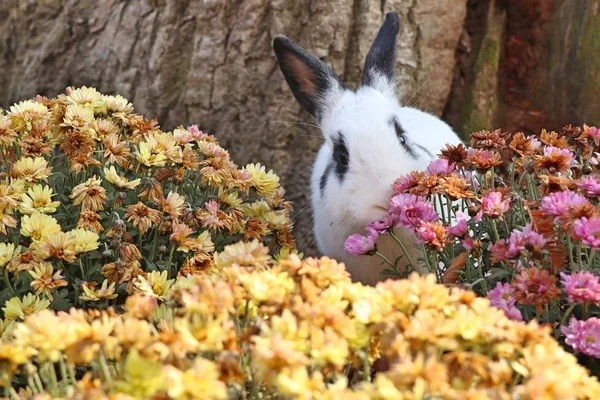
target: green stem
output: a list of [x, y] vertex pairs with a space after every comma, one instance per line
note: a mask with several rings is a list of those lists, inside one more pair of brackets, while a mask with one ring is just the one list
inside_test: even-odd
[[44, 388], [40, 377], [38, 372], [36, 371], [34, 374], [34, 379], [38, 389], [39, 394], [44, 392]]
[[168, 260], [168, 277], [171, 278], [172, 276], [172, 261], [175, 249], [175, 244], [174, 242], [171, 246], [171, 247]]
[[79, 266], [81, 274], [81, 279], [84, 281], [86, 281], [86, 277], [85, 270], [84, 270], [81, 257], [79, 257]]
[[12, 286], [10, 282], [9, 274], [7, 269], [4, 269], [4, 278], [7, 285], [7, 286], [14, 297], [16, 294], [16, 293]]
[[588, 259], [587, 267], [590, 268], [592, 267], [595, 257], [596, 252], [595, 249], [592, 249], [590, 255]]
[[112, 378], [108, 364], [108, 363], [103, 353], [100, 353], [99, 358], [100, 366], [103, 374], [106, 381], [109, 385], [112, 385]]
[[[428, 253], [424, 244], [421, 245], [423, 253], [427, 268], [430, 273], [434, 273], [434, 271], [432, 271], [432, 268], [430, 262]], [[437, 278], [437, 273], [436, 276]]]
[[57, 396], [58, 396], [58, 381], [55, 369], [53, 363], [48, 362], [47, 364], [46, 364], [50, 374], [50, 377], [52, 386], [51, 391], [50, 391], [52, 395]]
[[415, 265], [407, 249], [400, 239], [399, 239], [395, 234], [392, 229], [390, 232], [390, 236], [396, 241], [401, 248], [408, 262], [409, 266], [413, 271], [415, 266]]
[[13, 399], [15, 400], [19, 400], [20, 398], [18, 394], [12, 386], [13, 385], [9, 385], [8, 387], [8, 391]]
[[568, 317], [572, 312], [576, 306], [577, 305], [576, 303], [570, 305], [563, 315], [560, 321], [560, 324], [558, 328], [555, 332], [555, 337], [557, 340], [560, 335], [560, 327], [566, 325], [566, 321]]
[[[61, 356], [59, 360], [59, 364], [62, 380], [67, 386], [69, 383], [69, 377], [68, 377], [66, 365], [63, 357]], [[74, 384], [75, 384], [75, 382], [71, 382]]]
[[573, 257], [573, 250], [572, 243], [570, 235], [567, 234], [568, 255], [569, 257], [569, 265], [571, 268], [574, 262]]
[[396, 268], [394, 264], [390, 262], [390, 260], [381, 253], [378, 251], [376, 251], [375, 254], [381, 258], [385, 262], [395, 270], [396, 270]]
[[495, 219], [491, 219], [493, 231], [494, 233], [494, 242], [498, 241], [500, 238], [500, 236], [497, 227], [496, 221]]

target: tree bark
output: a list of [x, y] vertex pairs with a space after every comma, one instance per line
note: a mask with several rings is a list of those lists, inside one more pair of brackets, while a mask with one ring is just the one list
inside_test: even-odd
[[365, 56], [386, 11], [398, 10], [402, 21], [398, 57], [398, 83], [401, 100], [436, 114], [442, 113], [450, 90], [455, 50], [466, 12], [466, 0], [237, 0], [47, 0], [43, 1], [5, 0], [0, 4], [0, 63], [3, 67], [0, 76], [0, 105], [4, 107], [37, 94], [53, 96], [64, 91], [67, 86], [92, 86], [107, 94], [118, 93], [132, 101], [137, 111], [149, 117], [157, 117], [164, 129], [196, 123], [205, 131], [215, 134], [241, 165], [251, 161], [263, 163], [280, 175], [289, 199], [294, 201], [298, 212], [296, 233], [303, 250], [312, 254], [311, 219], [308, 204], [310, 170], [315, 153], [321, 143], [318, 128], [294, 123], [313, 123], [308, 115], [300, 110], [279, 71], [271, 49], [272, 39], [278, 34], [284, 34], [327, 62], [353, 87], [359, 82]]

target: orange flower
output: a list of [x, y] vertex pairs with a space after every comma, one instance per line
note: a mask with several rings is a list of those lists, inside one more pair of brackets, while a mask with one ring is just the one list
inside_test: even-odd
[[162, 198], [164, 194], [163, 189], [160, 183], [154, 178], [147, 178], [142, 181], [141, 187], [142, 189], [138, 196], [141, 200], [146, 201], [152, 201], [158, 203]]
[[104, 153], [104, 158], [108, 160], [111, 164], [115, 163], [122, 167], [126, 165], [129, 160], [133, 158], [132, 154], [129, 149], [128, 141], [120, 141], [120, 136], [114, 133], [110, 133], [103, 140], [103, 144], [105, 148]]
[[526, 136], [523, 132], [519, 132], [514, 135], [512, 140], [509, 146], [511, 149], [522, 157], [531, 156], [537, 153], [541, 146], [538, 140], [533, 136], [524, 137]]
[[500, 154], [495, 151], [484, 150], [474, 149], [469, 149], [468, 154], [466, 161], [467, 165], [471, 165], [480, 171], [485, 171], [502, 164], [502, 160]]
[[445, 193], [453, 199], [468, 198], [474, 197], [474, 192], [470, 191], [468, 182], [464, 179], [459, 177], [455, 174], [453, 174], [447, 177], [441, 178], [438, 188], [441, 192]]
[[546, 129], [542, 129], [540, 136], [541, 142], [548, 146], [555, 147], [562, 149], [566, 149], [570, 147], [569, 146], [565, 137], [553, 131], [548, 133]]
[[73, 200], [73, 205], [77, 205], [81, 204], [83, 210], [95, 211], [104, 210], [104, 204], [109, 200], [106, 194], [106, 190], [101, 185], [102, 180], [97, 178], [95, 175], [85, 182], [74, 187], [72, 193], [69, 197]]
[[81, 212], [79, 220], [78, 219], [77, 227], [83, 229], [98, 233], [104, 230], [104, 229], [100, 222], [98, 222], [100, 218], [99, 214], [93, 211], [85, 210]]
[[519, 304], [531, 305], [535, 305], [539, 311], [552, 300], [558, 298], [561, 291], [556, 285], [557, 279], [555, 276], [549, 274], [548, 270], [541, 270], [536, 267], [524, 269], [515, 278], [512, 285], [514, 290], [513, 293]]
[[151, 208], [147, 206], [140, 202], [136, 203], [138, 204], [128, 206], [125, 216], [128, 222], [132, 222], [133, 226], [137, 228], [140, 232], [140, 234], [143, 234], [149, 230], [152, 225], [158, 224], [161, 220], [161, 215], [159, 211]]
[[29, 273], [33, 279], [30, 286], [35, 290], [36, 294], [44, 293], [52, 302], [53, 298], [51, 292], [52, 290], [58, 287], [63, 287], [68, 285], [61, 274], [61, 270], [54, 272], [52, 264], [46, 262], [42, 262], [31, 271]]
[[471, 147], [483, 149], [494, 150], [500, 150], [506, 147], [506, 140], [509, 134], [498, 129], [492, 132], [484, 130], [482, 131], [471, 133]]

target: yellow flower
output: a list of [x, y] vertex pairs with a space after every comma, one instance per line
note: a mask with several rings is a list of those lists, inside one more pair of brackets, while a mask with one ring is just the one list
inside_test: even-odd
[[107, 280], [104, 280], [101, 287], [96, 290], [90, 287], [86, 284], [82, 285], [83, 294], [79, 298], [85, 301], [98, 301], [114, 299], [119, 296], [115, 292], [115, 284], [114, 282], [109, 285]]
[[268, 253], [268, 249], [258, 240], [254, 240], [251, 242], [239, 242], [235, 244], [226, 246], [221, 253], [216, 253], [214, 257], [216, 266], [221, 269], [236, 264], [245, 267], [264, 268], [270, 260]]
[[27, 346], [25, 346], [9, 341], [0, 341], [0, 387], [4, 386], [5, 382], [9, 382], [12, 380], [12, 376], [17, 372], [21, 365], [27, 364], [35, 352], [35, 350]]
[[72, 262], [76, 260], [75, 241], [71, 234], [63, 232], [57, 232], [57, 233], [45, 236], [38, 242], [36, 242], [36, 256], [41, 260], [45, 260], [49, 258], [53, 258], [64, 259], [65, 261]]
[[94, 119], [94, 114], [93, 110], [87, 107], [81, 105], [75, 104], [71, 104], [67, 106], [63, 121], [60, 125], [62, 126], [74, 128], [84, 128], [91, 123]]
[[15, 245], [12, 243], [0, 243], [0, 268], [3, 268], [10, 262], [15, 258], [19, 256], [21, 247], [19, 246], [15, 248]]
[[115, 167], [111, 166], [110, 168], [104, 168], [105, 178], [111, 183], [117, 187], [123, 189], [133, 189], [140, 184], [141, 180], [140, 178], [130, 181], [126, 178], [120, 176], [117, 172]]
[[12, 106], [10, 108], [8, 116], [11, 118], [13, 127], [16, 131], [24, 130], [29, 131], [32, 129], [32, 122], [38, 120], [48, 118], [50, 117], [50, 113], [47, 107], [41, 103], [30, 100], [26, 100]]
[[44, 293], [50, 300], [54, 300], [51, 291], [56, 288], [69, 285], [63, 278], [61, 274], [61, 270], [54, 272], [52, 264], [47, 262], [43, 262], [36, 266], [35, 266], [33, 271], [29, 271], [29, 273], [33, 279], [30, 286], [35, 290], [36, 294]]
[[55, 234], [61, 231], [61, 228], [56, 219], [51, 216], [36, 211], [31, 215], [24, 215], [21, 220], [21, 228], [20, 232], [23, 236], [30, 237], [35, 241], [40, 241], [47, 237], [47, 236]]
[[2, 308], [4, 315], [7, 320], [23, 320], [28, 316], [49, 307], [50, 303], [47, 299], [42, 299], [31, 293], [29, 293], [22, 298], [14, 297], [5, 302], [5, 307]]
[[26, 185], [25, 184], [25, 180], [21, 179], [10, 179], [0, 183], [0, 209], [7, 213], [13, 213], [17, 209], [20, 202], [22, 196], [25, 192]]
[[173, 220], [177, 220], [181, 214], [183, 207], [185, 203], [185, 197], [175, 192], [170, 191], [166, 199], [160, 199], [160, 205], [162, 209], [163, 213], [169, 214]]
[[47, 181], [51, 171], [51, 167], [48, 166], [48, 162], [42, 157], [37, 157], [33, 158], [29, 157], [24, 157], [19, 160], [12, 166], [11, 173], [11, 177], [16, 178], [22, 178], [28, 182], [33, 183], [37, 183], [40, 181]]
[[26, 318], [24, 322], [16, 324], [13, 333], [16, 343], [25, 346], [30, 347], [36, 350], [36, 357], [37, 361], [42, 363], [47, 361], [54, 362], [58, 362], [62, 356], [62, 352], [67, 346], [65, 339], [67, 337], [70, 326], [67, 324], [60, 323], [60, 320], [54, 312], [50, 310], [42, 310]]
[[120, 114], [116, 117], [120, 117], [121, 114], [130, 114], [133, 110], [133, 105], [125, 98], [119, 95], [114, 96], [110, 95], [102, 95], [101, 97], [106, 106], [107, 111], [112, 112], [114, 117], [114, 113]]
[[97, 249], [99, 245], [98, 241], [100, 236], [95, 232], [83, 229], [78, 228], [70, 231], [68, 233], [74, 241], [74, 250], [76, 255], [83, 253], [92, 251]]
[[95, 211], [104, 210], [104, 204], [108, 201], [108, 197], [106, 194], [106, 190], [101, 186], [102, 180], [97, 178], [95, 175], [85, 182], [74, 187], [70, 196], [69, 196], [73, 201], [73, 205], [77, 205], [81, 204], [83, 210]]
[[16, 321], [14, 320], [7, 319], [3, 320], [0, 320], [0, 339], [8, 337], [12, 332], [14, 328]]
[[171, 161], [177, 163], [182, 163], [182, 149], [177, 143], [172, 135], [167, 133], [155, 133], [148, 136], [146, 142], [150, 144], [152, 149], [156, 153], [163, 154]]
[[104, 102], [102, 99], [102, 95], [94, 88], [89, 88], [85, 86], [77, 89], [71, 90], [67, 89], [68, 95], [65, 100], [68, 105], [78, 105], [83, 106], [90, 109], [95, 112], [100, 113], [106, 110]]
[[5, 146], [7, 147], [11, 145], [18, 136], [14, 129], [13, 129], [11, 120], [5, 115], [3, 115], [0, 109], [0, 146]]
[[191, 400], [195, 399], [202, 400], [216, 400], [228, 398], [227, 387], [224, 383], [219, 380], [219, 372], [215, 363], [203, 358], [196, 358], [191, 368], [187, 369], [183, 372], [172, 366], [167, 366], [163, 369], [167, 382], [168, 394], [171, 399], [184, 400]]
[[143, 276], [137, 276], [134, 281], [134, 292], [158, 298], [159, 299], [164, 299], [175, 279], [167, 280], [168, 275], [167, 271], [157, 272], [159, 271], [153, 271]]
[[37, 184], [27, 190], [27, 194], [22, 194], [22, 202], [19, 210], [24, 214], [32, 214], [36, 211], [43, 213], [54, 213], [60, 205], [59, 201], [52, 202], [51, 198], [53, 194], [53, 190], [48, 186], [44, 186]]
[[161, 365], [162, 364], [143, 358], [134, 347], [128, 354], [125, 362], [124, 371], [124, 378], [116, 383], [116, 388], [119, 392], [140, 398], [151, 398], [155, 393], [164, 388], [164, 377]]
[[249, 164], [243, 169], [251, 175], [252, 179], [253, 186], [255, 187], [258, 194], [267, 196], [271, 196], [275, 195], [279, 186], [279, 177], [270, 170], [267, 173], [265, 167], [260, 164]]
[[144, 165], [148, 167], [157, 166], [164, 166], [167, 160], [167, 156], [162, 152], [157, 151], [153, 145], [148, 142], [141, 142], [139, 145], [138, 155], [137, 153], [136, 159], [139, 163]]
[[160, 331], [172, 331], [174, 326], [175, 315], [175, 311], [173, 307], [163, 303], [158, 306], [153, 310], [152, 319], [156, 324]]

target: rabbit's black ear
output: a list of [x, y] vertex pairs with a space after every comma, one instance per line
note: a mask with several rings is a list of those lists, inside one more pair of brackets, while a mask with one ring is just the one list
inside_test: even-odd
[[399, 29], [399, 18], [397, 12], [390, 12], [386, 15], [385, 20], [378, 33], [366, 58], [361, 85], [373, 87], [387, 94], [396, 95], [396, 52], [397, 40]]
[[317, 118], [322, 109], [331, 99], [332, 95], [336, 95], [343, 90], [344, 86], [339, 78], [332, 68], [317, 58], [313, 56], [285, 36], [278, 36], [274, 39], [273, 48], [279, 63], [280, 68], [289, 86], [298, 102], [302, 105], [303, 108]]

